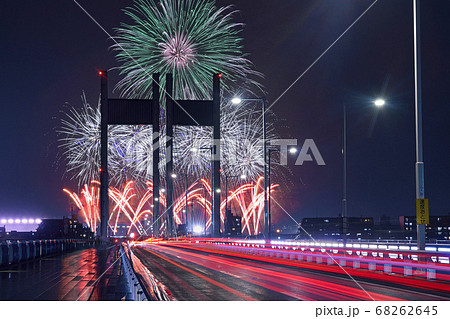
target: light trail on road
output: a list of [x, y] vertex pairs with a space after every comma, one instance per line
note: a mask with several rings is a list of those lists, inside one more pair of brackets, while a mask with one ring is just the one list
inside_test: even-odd
[[389, 301], [414, 300], [449, 300], [443, 294], [423, 289], [412, 289], [406, 285], [390, 284], [386, 274], [386, 282], [361, 281], [357, 284], [348, 277], [339, 276], [331, 272], [320, 272], [279, 264], [248, 259], [243, 256], [230, 256], [209, 251], [203, 251], [174, 242], [156, 243], [152, 243], [135, 246], [133, 250], [143, 263], [169, 290], [175, 299], [180, 300], [320, 300], [342, 300], [351, 301], [366, 300]]

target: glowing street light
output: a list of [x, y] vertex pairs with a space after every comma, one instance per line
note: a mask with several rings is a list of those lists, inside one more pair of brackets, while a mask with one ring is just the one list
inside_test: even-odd
[[385, 104], [386, 103], [384, 99], [379, 98], [374, 101], [374, 105], [379, 108], [383, 107]]
[[232, 104], [235, 104], [236, 105], [241, 103], [242, 101], [242, 99], [238, 97], [235, 97], [231, 99]]
[[204, 231], [203, 230], [202, 226], [199, 225], [195, 225], [193, 228], [193, 232], [196, 234], [200, 234]]

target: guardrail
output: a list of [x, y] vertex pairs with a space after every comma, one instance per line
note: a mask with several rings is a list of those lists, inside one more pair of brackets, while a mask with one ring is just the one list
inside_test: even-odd
[[128, 288], [128, 294], [127, 299], [137, 301], [164, 301], [175, 300], [168, 292], [167, 288], [157, 280], [135, 255], [128, 245], [125, 242], [120, 248], [123, 268]]
[[146, 295], [136, 275], [130, 262], [131, 258], [127, 255], [126, 250], [130, 254], [130, 251], [127, 249], [125, 250], [122, 245], [120, 248], [123, 271], [127, 284], [127, 295], [126, 299], [133, 301], [144, 301], [148, 300]]
[[220, 253], [245, 255], [254, 259], [270, 261], [292, 265], [305, 264], [316, 264], [337, 265], [348, 270], [365, 270], [371, 273], [395, 274], [407, 277], [418, 277], [429, 280], [441, 280], [450, 283], [450, 248], [429, 246], [426, 251], [418, 251], [415, 247], [403, 245], [367, 244], [350, 244], [322, 242], [280, 241], [250, 240], [207, 238], [193, 238], [179, 241], [172, 241], [171, 244], [180, 245], [187, 242], [192, 249], [209, 249]]
[[7, 266], [28, 260], [35, 259], [45, 256], [51, 255], [82, 248], [93, 245], [93, 242], [67, 239], [55, 239], [53, 240], [45, 240], [23, 241], [9, 241], [0, 242], [0, 266]]

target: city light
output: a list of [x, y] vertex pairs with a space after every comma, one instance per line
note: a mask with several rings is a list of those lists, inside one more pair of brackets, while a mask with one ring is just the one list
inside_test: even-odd
[[42, 222], [42, 220], [38, 218], [39, 219], [29, 218], [14, 218], [16, 219], [10, 218], [1, 218], [0, 221], [1, 224], [38, 224]]
[[231, 102], [236, 105], [241, 103], [242, 101], [243, 100], [238, 97], [236, 97], [232, 99]]
[[383, 99], [377, 99], [374, 101], [374, 105], [380, 108], [384, 106], [385, 104], [385, 100]]
[[195, 225], [193, 228], [193, 232], [196, 234], [201, 234], [203, 231], [203, 227], [199, 225]]

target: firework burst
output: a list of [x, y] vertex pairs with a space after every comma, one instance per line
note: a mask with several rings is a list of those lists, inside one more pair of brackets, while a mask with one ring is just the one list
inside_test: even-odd
[[[221, 109], [221, 156], [223, 176], [239, 174], [247, 175], [247, 180], [253, 180], [263, 173], [264, 165], [263, 157], [262, 124], [257, 117], [258, 111], [251, 106], [246, 106], [238, 108], [229, 103], [223, 103]], [[60, 145], [67, 160], [67, 171], [81, 186], [99, 178], [100, 158], [100, 107], [93, 108], [82, 94], [82, 107], [76, 108], [72, 106], [61, 121], [61, 125], [57, 132], [61, 135]], [[151, 126], [120, 125], [108, 127], [108, 169], [110, 173], [110, 183], [114, 186], [119, 186], [132, 179], [139, 185], [145, 186], [145, 182], [152, 179], [152, 154], [153, 150], [152, 139], [153, 132]], [[204, 127], [175, 127], [173, 156], [175, 172], [179, 174], [187, 174], [192, 177], [203, 178], [210, 174], [211, 163], [210, 154], [202, 150], [211, 146], [212, 136], [212, 129]], [[267, 131], [269, 140], [275, 137], [273, 126], [268, 124]], [[165, 154], [161, 151], [161, 163], [165, 162]], [[165, 165], [161, 165], [161, 173], [164, 173]]]
[[[231, 92], [233, 86], [241, 86], [240, 93], [250, 97], [255, 95], [248, 87], [260, 90], [261, 86], [251, 78], [261, 76], [242, 52], [240, 33], [243, 25], [231, 22], [235, 12], [229, 7], [216, 8], [213, 1], [162, 0], [158, 2], [143, 0], [138, 0], [133, 8], [128, 8], [125, 12], [132, 20], [134, 24], [123, 24], [117, 29], [116, 38], [117, 44], [113, 46], [118, 60], [122, 64], [119, 68], [124, 77], [117, 86], [123, 96], [149, 98], [151, 94], [151, 75], [158, 72], [164, 88], [165, 75], [171, 72], [174, 76], [174, 99], [211, 99], [211, 74], [222, 72], [222, 92]], [[262, 130], [259, 105], [255, 102], [243, 103], [239, 108], [224, 100], [221, 105], [221, 145], [222, 177], [231, 175], [242, 174], [247, 176], [247, 181], [254, 180], [262, 174], [264, 168]], [[100, 156], [100, 108], [90, 106], [83, 94], [81, 108], [71, 108], [62, 121], [59, 133], [63, 136], [60, 140], [67, 162], [68, 172], [82, 185], [99, 178]], [[152, 126], [122, 126], [108, 126], [108, 165], [111, 186], [119, 187], [131, 179], [138, 185], [145, 186], [145, 182], [152, 179]], [[173, 149], [174, 167], [176, 173], [197, 178], [207, 178], [211, 170], [210, 153], [201, 150], [212, 146], [212, 129], [204, 127], [175, 127]], [[275, 137], [272, 124], [267, 126], [267, 136], [269, 140]], [[162, 141], [165, 137], [164, 116], [162, 112], [161, 121]], [[161, 163], [165, 162], [165, 151], [160, 149]], [[164, 93], [161, 89], [161, 105], [164, 106]], [[163, 175], [165, 168], [163, 164], [160, 168]]]
[[[260, 87], [250, 76], [262, 76], [253, 69], [251, 62], [243, 55], [240, 34], [243, 24], [231, 22], [234, 12], [230, 6], [216, 8], [213, 1], [207, 0], [190, 1], [186, 0], [164, 0], [156, 2], [145, 0], [137, 0], [135, 6], [127, 9], [125, 13], [133, 20], [134, 24], [123, 24], [117, 30], [115, 39], [117, 43], [113, 45], [118, 61], [122, 63], [119, 71], [125, 76], [117, 85], [123, 96], [132, 97], [147, 98], [151, 97], [151, 75], [159, 72], [162, 88], [165, 84], [165, 78], [168, 73], [174, 74], [174, 99], [211, 99], [212, 95], [211, 82], [212, 73], [224, 73], [222, 84], [225, 91], [230, 92], [233, 84], [240, 81]], [[161, 100], [164, 101], [164, 93], [161, 89]]]
[[[136, 189], [134, 181], [129, 181], [121, 188], [109, 187], [109, 197], [112, 203], [108, 224], [112, 234], [116, 234], [119, 224], [127, 223], [128, 227], [127, 234], [135, 229], [139, 235], [146, 236], [151, 233], [152, 226], [149, 222], [145, 223], [153, 214], [153, 201], [152, 182], [146, 182], [147, 188], [143, 190]], [[242, 219], [242, 232], [249, 235], [256, 235], [262, 232], [264, 216], [264, 206], [263, 177], [258, 177], [255, 182], [246, 183], [229, 192], [228, 203], [230, 208], [234, 205], [234, 213]], [[204, 179], [200, 179], [190, 185], [185, 192], [181, 192], [174, 200], [174, 224], [179, 225], [185, 223], [190, 224], [191, 232], [193, 226], [201, 224], [208, 230], [211, 226], [211, 185]], [[62, 189], [70, 197], [78, 208], [80, 216], [89, 227], [95, 232], [100, 222], [99, 205], [99, 182], [94, 180], [84, 186], [79, 195], [67, 189]], [[225, 222], [225, 214], [226, 200], [224, 197], [220, 205], [220, 216], [222, 228]], [[165, 213], [166, 202], [164, 193], [160, 191], [159, 204]], [[271, 184], [271, 194], [279, 185]], [[161, 227], [164, 227], [165, 216], [161, 220]]]
[[[60, 136], [59, 140], [60, 146], [63, 150], [63, 154], [67, 160], [67, 171], [71, 176], [71, 178], [77, 180], [80, 186], [99, 179], [100, 159], [100, 125], [101, 117], [99, 103], [96, 107], [92, 107], [88, 102], [84, 93], [81, 95], [82, 103], [81, 107], [75, 107], [68, 105], [68, 112], [64, 112], [64, 116], [61, 120], [61, 126], [56, 130]], [[136, 149], [130, 147], [133, 140], [141, 137], [141, 128], [134, 126], [109, 126], [108, 133], [108, 166], [110, 174], [110, 182], [114, 185], [121, 185], [129, 179], [128, 175], [134, 170]], [[142, 139], [137, 147], [139, 148], [146, 147], [146, 140]], [[151, 134], [151, 128], [146, 128], [145, 135]], [[139, 149], [139, 154], [143, 157], [144, 151]]]

